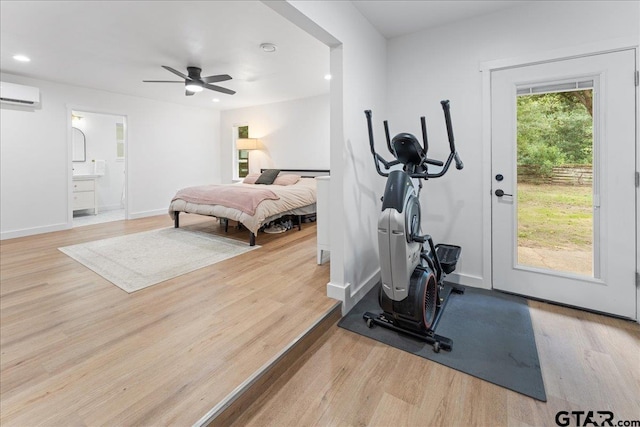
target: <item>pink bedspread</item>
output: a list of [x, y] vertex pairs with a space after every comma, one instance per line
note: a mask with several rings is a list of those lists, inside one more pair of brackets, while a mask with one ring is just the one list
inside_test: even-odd
[[278, 200], [279, 198], [273, 191], [262, 188], [245, 187], [234, 185], [206, 185], [202, 186], [189, 187], [179, 190], [172, 200], [172, 201], [180, 199], [190, 203], [220, 205], [237, 209], [249, 215], [254, 215], [257, 207], [263, 200]]

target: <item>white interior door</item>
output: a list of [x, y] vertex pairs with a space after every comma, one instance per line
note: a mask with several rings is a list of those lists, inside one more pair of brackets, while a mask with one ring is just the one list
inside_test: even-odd
[[[636, 114], [635, 95], [635, 49], [493, 71], [491, 76], [492, 176], [492, 261], [494, 288], [527, 296], [630, 318], [636, 317], [636, 305], [635, 138]], [[565, 99], [581, 99], [586, 107], [591, 102], [591, 125], [582, 126], [582, 131], [591, 126], [592, 142], [572, 151], [561, 151], [573, 143], [571, 126], [565, 133], [547, 130], [550, 125], [561, 129], [567, 113]], [[590, 150], [590, 154], [581, 159], [581, 165], [553, 169], [553, 163], [571, 163], [572, 158]], [[557, 116], [548, 111], [561, 111], [565, 116]], [[584, 120], [590, 119], [581, 112]]]

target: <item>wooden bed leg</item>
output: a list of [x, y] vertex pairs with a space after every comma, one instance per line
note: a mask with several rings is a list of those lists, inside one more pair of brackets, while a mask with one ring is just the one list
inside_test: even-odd
[[174, 228], [179, 228], [179, 211], [175, 211], [174, 214]]
[[253, 232], [250, 234], [250, 238], [249, 242], [250, 246], [255, 246], [255, 241], [256, 237], [254, 233]]
[[302, 220], [302, 216], [300, 215], [298, 215], [298, 229], [300, 232], [301, 228]]
[[224, 219], [225, 231], [226, 234], [228, 231], [228, 219]]

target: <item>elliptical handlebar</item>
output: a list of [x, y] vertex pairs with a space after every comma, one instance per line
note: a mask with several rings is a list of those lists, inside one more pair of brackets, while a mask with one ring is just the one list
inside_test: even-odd
[[[463, 169], [464, 165], [459, 155], [456, 151], [451, 121], [449, 100], [443, 100], [441, 103], [444, 113], [450, 148], [450, 153], [445, 163], [439, 160], [427, 158], [428, 146], [425, 117], [421, 117], [421, 122], [423, 141], [423, 146], [425, 157], [420, 166], [424, 166], [424, 172], [418, 172], [408, 173], [411, 178], [427, 179], [432, 178], [438, 178], [446, 174], [452, 161], [455, 161], [456, 167], [459, 170]], [[387, 161], [375, 151], [372, 122], [372, 110], [365, 110], [365, 114], [367, 121], [370, 148], [373, 156], [376, 169], [379, 175], [386, 177], [390, 176], [388, 172], [383, 172], [379, 167], [381, 162], [388, 171], [392, 166], [400, 164], [400, 160]], [[393, 154], [389, 136], [388, 123], [384, 121], [385, 134], [389, 151]], [[428, 173], [427, 164], [443, 167], [438, 173]]]
[[454, 158], [456, 164], [456, 168], [459, 170], [463, 169], [464, 165], [457, 152], [455, 146], [453, 131], [451, 120], [450, 111], [450, 105], [449, 100], [442, 100], [441, 103], [444, 113], [447, 130], [448, 137], [450, 146], [450, 151]]
[[[374, 161], [378, 174], [384, 177], [388, 177], [390, 173], [381, 171], [379, 164], [379, 162], [383, 163], [383, 164], [388, 171], [392, 166], [399, 164], [400, 162], [396, 160], [391, 162], [388, 162], [377, 153], [376, 154], [373, 136], [372, 121], [372, 110], [365, 110], [365, 114], [367, 119], [369, 138], [371, 152], [374, 158]], [[387, 133], [388, 136], [388, 127], [386, 127]], [[389, 148], [390, 152], [391, 150], [390, 144]]]

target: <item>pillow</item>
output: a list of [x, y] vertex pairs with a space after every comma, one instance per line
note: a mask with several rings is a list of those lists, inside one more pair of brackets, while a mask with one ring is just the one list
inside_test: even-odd
[[242, 182], [246, 184], [255, 184], [257, 179], [259, 178], [260, 174], [256, 173], [251, 173], [246, 176]]
[[273, 184], [274, 181], [280, 172], [280, 170], [278, 169], [266, 169], [260, 176], [256, 181], [255, 184], [264, 184], [268, 185]]
[[285, 174], [283, 175], [278, 175], [272, 184], [284, 186], [292, 185], [296, 183], [300, 180], [301, 176], [292, 174]]

